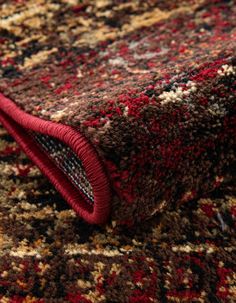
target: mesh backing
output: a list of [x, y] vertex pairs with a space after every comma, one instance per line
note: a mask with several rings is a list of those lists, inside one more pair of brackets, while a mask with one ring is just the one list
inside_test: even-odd
[[63, 172], [80, 191], [83, 196], [87, 202], [92, 203], [94, 202], [93, 191], [90, 183], [89, 182], [85, 171], [83, 165], [78, 157], [71, 148], [58, 139], [44, 134], [34, 132], [30, 132], [38, 144], [47, 154], [54, 162], [58, 168], [62, 170]]

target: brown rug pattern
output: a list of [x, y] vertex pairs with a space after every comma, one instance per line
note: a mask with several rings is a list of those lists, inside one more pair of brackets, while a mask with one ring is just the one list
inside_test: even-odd
[[[130, 224], [140, 222], [158, 212], [162, 212], [171, 204], [177, 204], [199, 197], [202, 192], [207, 193], [223, 180], [227, 167], [236, 161], [236, 149], [234, 137], [236, 132], [236, 0], [227, 1], [221, 0], [150, 0], [146, 1], [106, 0], [86, 1], [72, 0], [13, 0], [5, 2], [0, 0], [0, 93], [12, 100], [23, 111], [47, 121], [72, 127], [79, 131], [93, 147], [103, 168], [99, 174], [98, 169], [91, 170], [91, 181], [89, 167], [95, 167], [95, 161], [91, 161], [81, 168], [71, 160], [61, 144], [52, 140], [55, 135], [49, 130], [35, 129], [53, 137], [47, 147], [41, 136], [39, 150], [46, 151], [61, 173], [66, 175], [86, 203], [75, 202], [80, 216], [92, 223], [107, 222], [108, 216], [118, 224]], [[7, 110], [6, 100], [0, 94], [0, 121], [2, 113], [11, 116], [14, 110]], [[102, 184], [93, 185], [92, 179], [103, 180]], [[63, 189], [59, 189], [66, 198], [64, 181]], [[89, 215], [94, 211], [97, 216], [91, 219]], [[105, 185], [110, 184], [110, 191]], [[34, 142], [29, 144], [31, 150]], [[60, 136], [61, 142], [65, 136]]]
[[235, 181], [231, 179], [209, 196], [183, 205], [177, 210], [169, 210], [160, 217], [155, 217], [139, 226], [129, 229], [115, 226], [115, 222], [105, 226], [91, 226], [76, 216], [74, 212], [22, 152], [17, 145], [4, 129], [0, 128], [0, 270], [0, 303], [68, 302], [72, 303], [119, 302], [143, 303], [152, 302], [233, 302], [236, 295], [236, 269], [235, 254], [236, 246], [235, 235], [236, 201]]

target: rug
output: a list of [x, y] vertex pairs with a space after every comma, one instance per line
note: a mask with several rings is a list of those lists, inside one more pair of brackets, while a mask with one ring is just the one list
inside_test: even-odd
[[110, 303], [193, 302], [202, 302], [206, 303], [219, 302], [234, 303], [236, 295], [236, 244], [235, 237], [236, 215], [236, 178], [230, 179], [222, 186], [209, 195], [164, 212], [163, 214], [134, 227], [117, 226], [115, 221], [103, 226], [90, 225], [77, 215], [55, 189], [21, 150], [4, 129], [0, 127], [0, 279], [0, 303], [89, 303], [106, 302]]
[[0, 56], [0, 119], [5, 127], [52, 183], [78, 215], [89, 222], [98, 224], [113, 220], [118, 224], [132, 225], [166, 209], [172, 204], [179, 205], [211, 191], [224, 181], [228, 169], [235, 161], [236, 101], [236, 61], [235, 57], [236, 39], [236, 1], [203, 0], [183, 1], [74, 1], [32, 0], [26, 1], [2, 1], [0, 8], [0, 37], [1, 41]]

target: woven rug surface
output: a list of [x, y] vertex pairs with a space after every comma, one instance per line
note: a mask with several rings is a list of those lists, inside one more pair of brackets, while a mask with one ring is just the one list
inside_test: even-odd
[[4, 129], [0, 128], [0, 281], [0, 303], [32, 303], [63, 302], [67, 303], [126, 302], [134, 303], [169, 302], [221, 302], [234, 303], [236, 295], [236, 244], [235, 237], [236, 215], [236, 184], [233, 178], [209, 195], [183, 205], [179, 208], [167, 211], [159, 218], [155, 217], [134, 228], [127, 228], [115, 225], [115, 221], [102, 227], [91, 225], [79, 218], [36, 167], [21, 151], [19, 147]]
[[77, 214], [90, 223], [105, 223], [109, 218], [119, 224], [132, 225], [166, 209], [172, 204], [178, 205], [212, 190], [224, 180], [228, 168], [235, 162], [236, 103], [236, 8], [235, 1], [212, 0], [172, 1], [76, 1], [33, 0], [29, 1], [0, 1], [0, 119], [3, 125], [50, 180]]

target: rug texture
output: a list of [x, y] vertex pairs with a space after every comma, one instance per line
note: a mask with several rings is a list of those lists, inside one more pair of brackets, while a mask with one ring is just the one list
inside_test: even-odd
[[110, 217], [117, 222], [130, 225], [161, 211], [172, 204], [180, 204], [212, 190], [223, 181], [228, 167], [235, 161], [236, 101], [236, 61], [235, 57], [236, 37], [236, 1], [203, 0], [179, 1], [60, 1], [33, 0], [29, 1], [1, 1], [0, 10], [0, 118], [3, 124], [79, 215], [91, 223], [103, 223]]
[[161, 217], [152, 219], [132, 228], [116, 225], [115, 221], [102, 227], [87, 223], [76, 214], [48, 181], [21, 151], [19, 147], [3, 128], [0, 128], [0, 290], [0, 303], [95, 303], [99, 302], [118, 303], [158, 303], [162, 302], [231, 303], [235, 302], [236, 292], [236, 243], [235, 238], [236, 216], [236, 178], [232, 179], [210, 194], [181, 206], [164, 211]]

